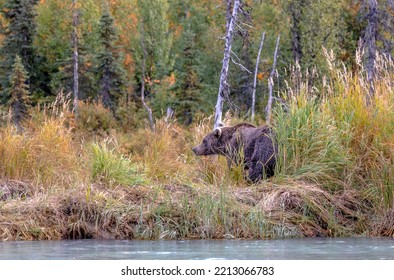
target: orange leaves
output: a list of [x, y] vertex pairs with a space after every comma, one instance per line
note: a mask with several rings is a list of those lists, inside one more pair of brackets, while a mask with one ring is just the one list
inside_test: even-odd
[[169, 80], [169, 84], [170, 86], [174, 85], [176, 81], [175, 74], [173, 73], [172, 72], [168, 79]]
[[[184, 28], [180, 25], [179, 25], [175, 27], [174, 37], [177, 38], [179, 38], [181, 36], [183, 29]], [[171, 24], [170, 27], [171, 29]]]
[[139, 21], [139, 20], [136, 13], [132, 12], [128, 15], [128, 21], [131, 22], [132, 26], [137, 26], [137, 25]]
[[173, 73], [170, 74], [170, 75], [163, 78], [162, 80], [158, 79], [153, 79], [150, 77], [146, 77], [144, 81], [145, 81], [146, 84], [151, 86], [155, 84], [157, 85], [160, 84], [167, 88], [172, 86], [175, 84], [176, 80], [175, 74]]
[[151, 77], [146, 77], [144, 80], [146, 84], [152, 86], [154, 84], [160, 84], [161, 82], [161, 80], [157, 79], [153, 79], [152, 81]]
[[124, 64], [126, 67], [127, 69], [131, 64], [132, 66], [133, 60], [133, 59], [130, 53], [126, 53], [125, 55]]
[[257, 75], [257, 79], [260, 81], [262, 81], [264, 78], [264, 74], [261, 72], [260, 71]]

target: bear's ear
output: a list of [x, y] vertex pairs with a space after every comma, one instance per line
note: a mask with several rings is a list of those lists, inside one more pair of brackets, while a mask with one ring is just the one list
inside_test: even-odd
[[220, 127], [218, 129], [217, 127], [214, 131], [214, 136], [218, 138], [220, 138], [222, 134], [222, 131]]

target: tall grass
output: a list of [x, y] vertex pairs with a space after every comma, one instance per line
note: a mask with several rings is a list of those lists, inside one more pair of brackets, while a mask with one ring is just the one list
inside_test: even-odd
[[277, 174], [281, 176], [313, 181], [332, 191], [343, 189], [357, 189], [370, 199], [374, 199], [378, 204], [382, 203], [387, 207], [393, 206], [394, 179], [393, 175], [394, 157], [394, 101], [393, 76], [389, 69], [394, 69], [392, 61], [380, 56], [377, 62], [377, 68], [379, 80], [375, 81], [375, 93], [372, 100], [372, 104], [367, 104], [367, 99], [370, 89], [362, 68], [355, 74], [347, 72], [345, 68], [335, 68], [331, 62], [331, 76], [320, 92], [310, 88], [307, 81], [300, 87], [300, 91], [296, 93], [290, 90], [285, 94], [288, 104], [287, 110], [277, 107], [274, 127], [279, 147]]
[[107, 141], [100, 144], [94, 143], [90, 144], [91, 151], [92, 177], [93, 181], [100, 181], [108, 186], [121, 185], [127, 185], [131, 186], [139, 184], [143, 184], [147, 181], [144, 176], [143, 172], [140, 167], [139, 167], [128, 158], [116, 152], [116, 146], [113, 148], [109, 148], [109, 143]]
[[278, 144], [278, 152], [276, 172], [279, 175], [289, 176], [294, 179], [303, 180], [307, 180], [326, 185], [329, 188], [334, 189], [342, 187], [341, 180], [346, 165], [349, 160], [348, 155], [345, 149], [342, 145], [340, 137], [334, 122], [329, 116], [323, 113], [316, 98], [309, 96], [306, 92], [302, 92], [300, 95], [291, 97], [289, 109], [288, 113], [280, 108], [276, 111], [275, 130], [275, 134]]
[[79, 169], [78, 149], [72, 142], [72, 137], [69, 131], [63, 125], [62, 120], [46, 119], [40, 127], [26, 131], [24, 135], [19, 135], [13, 127], [8, 127], [0, 131], [0, 174], [1, 178], [24, 180], [32, 181], [36, 185], [50, 186], [55, 184], [66, 185], [70, 185], [82, 178]]

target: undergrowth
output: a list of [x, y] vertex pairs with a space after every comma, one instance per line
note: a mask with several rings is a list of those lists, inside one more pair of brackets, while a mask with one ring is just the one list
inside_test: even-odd
[[[342, 67], [336, 67], [329, 56], [330, 77], [323, 78], [323, 86], [317, 90], [306, 80], [293, 89], [290, 87], [282, 94], [287, 106], [275, 108], [273, 126], [278, 147], [277, 163], [275, 176], [255, 184], [247, 183], [242, 165], [229, 167], [226, 158], [219, 156], [197, 158], [191, 150], [212, 128], [212, 118], [203, 119], [196, 126], [187, 128], [165, 120], [157, 120], [155, 132], [142, 127], [127, 131], [117, 128], [110, 112], [99, 104], [81, 104], [80, 119], [75, 120], [66, 100], [58, 99], [56, 104], [34, 112], [23, 134], [18, 134], [10, 124], [0, 127], [0, 236], [1, 240], [24, 239], [99, 238], [169, 239], [180, 238], [278, 238], [312, 236], [392, 236], [394, 228], [394, 92], [392, 70], [393, 62], [381, 57], [376, 62], [379, 80], [375, 82], [375, 92], [369, 105], [366, 97], [370, 90], [362, 67], [355, 73], [349, 73]], [[233, 119], [228, 121], [234, 124], [239, 121]]]

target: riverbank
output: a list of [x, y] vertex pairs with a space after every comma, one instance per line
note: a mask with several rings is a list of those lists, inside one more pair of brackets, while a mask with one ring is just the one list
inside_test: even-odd
[[[296, 90], [289, 89], [284, 97], [285, 107], [278, 106], [274, 109], [272, 126], [278, 146], [275, 176], [254, 185], [246, 183], [242, 164], [229, 170], [225, 157], [196, 157], [191, 150], [212, 128], [211, 118], [202, 119], [198, 124], [186, 128], [164, 119], [156, 121], [155, 132], [144, 126], [127, 130], [111, 125], [115, 121], [111, 113], [99, 104], [81, 104], [78, 118], [69, 112], [68, 101], [58, 101], [43, 110], [36, 108], [21, 135], [5, 121], [0, 129], [0, 240], [31, 240], [80, 238], [161, 239], [280, 238], [315, 236], [343, 237], [348, 236], [394, 236], [394, 95], [392, 65], [382, 60], [382, 67], [378, 67], [380, 80], [376, 83], [373, 99], [367, 102], [369, 90], [364, 72], [357, 75], [334, 69], [330, 81], [322, 86], [319, 92], [306, 81]], [[227, 118], [227, 124], [240, 123], [235, 119]]]
[[369, 201], [353, 191], [345, 191], [332, 194], [315, 185], [297, 182], [280, 186], [270, 183], [263, 183], [252, 187], [217, 190], [208, 187], [165, 185], [153, 187], [141, 186], [108, 188], [100, 184], [48, 191], [41, 191], [23, 182], [10, 180], [0, 182], [1, 197], [0, 230], [1, 240], [49, 240], [93, 238], [106, 239], [214, 239], [245, 238], [249, 239], [328, 236], [330, 237], [365, 236], [394, 236], [394, 210], [378, 213], [372, 208]]

